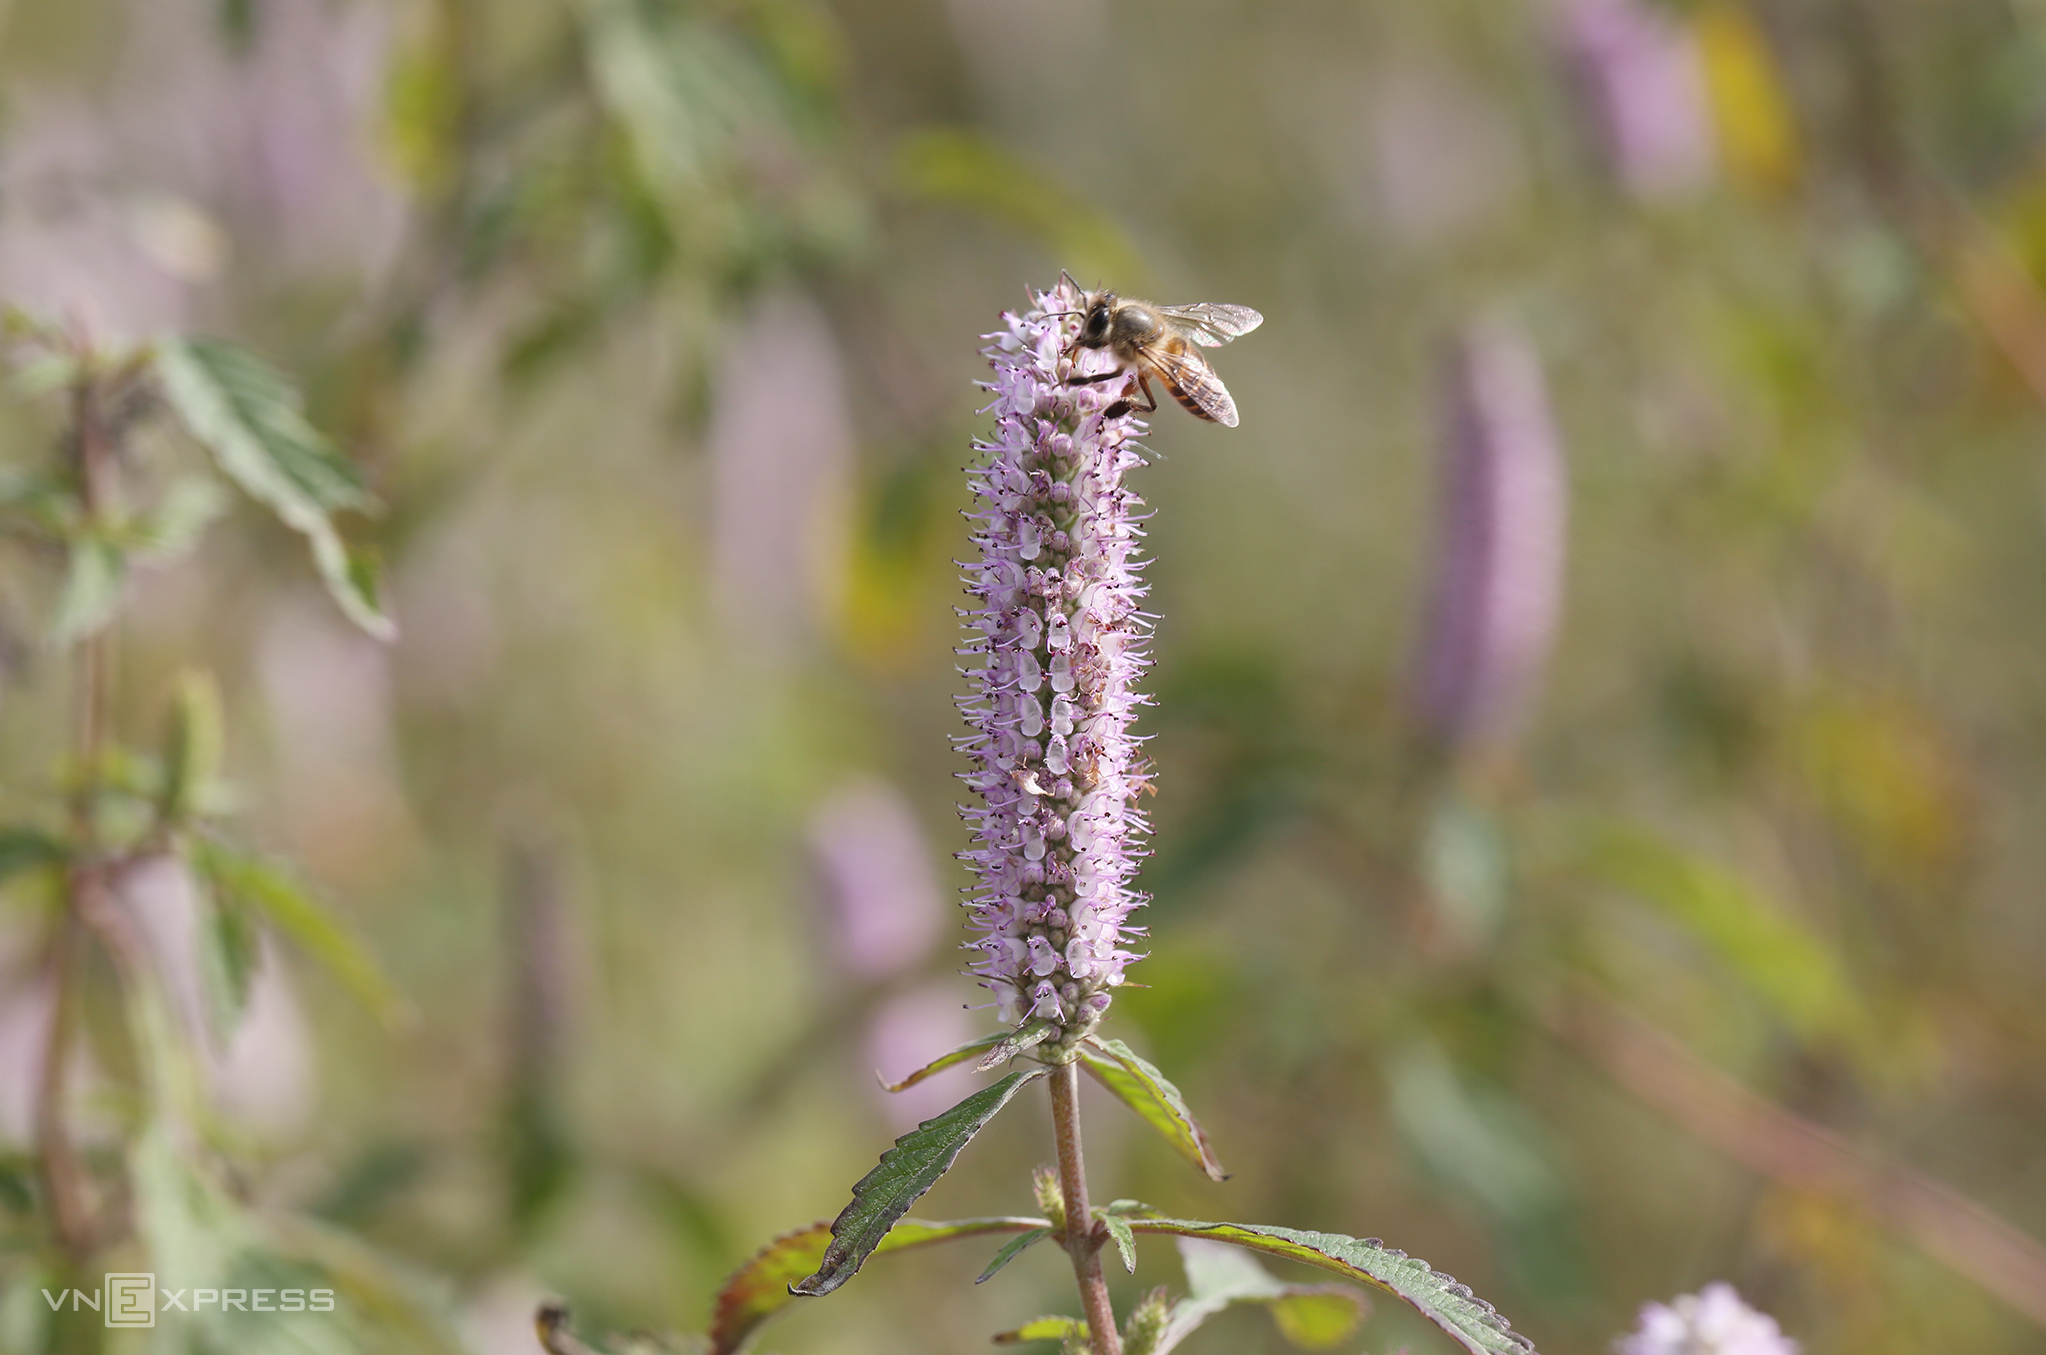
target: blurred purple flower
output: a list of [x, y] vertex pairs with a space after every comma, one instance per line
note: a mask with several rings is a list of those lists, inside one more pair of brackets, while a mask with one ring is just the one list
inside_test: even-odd
[[0, 159], [0, 290], [10, 299], [69, 319], [106, 344], [205, 322], [213, 285], [266, 270], [374, 282], [389, 273], [408, 217], [406, 198], [377, 148], [391, 20], [383, 6], [271, 0], [260, 7], [254, 47], [237, 55], [219, 41], [217, 7], [208, 0], [138, 0], [130, 5], [126, 52], [97, 100], [32, 88], [15, 91]]
[[1063, 352], [1076, 332], [1080, 292], [1064, 282], [989, 337], [996, 436], [974, 445], [985, 457], [969, 476], [978, 499], [977, 562], [970, 565], [968, 592], [980, 605], [962, 612], [971, 637], [960, 653], [985, 660], [969, 672], [973, 690], [960, 703], [975, 731], [961, 742], [976, 766], [962, 776], [982, 801], [961, 811], [976, 829], [979, 846], [961, 854], [977, 878], [972, 924], [984, 933], [975, 967], [1008, 1022], [1031, 1016], [1056, 1022], [1070, 1033], [1096, 1024], [1133, 955], [1122, 947], [1128, 915], [1146, 899], [1130, 887], [1147, 825], [1133, 803], [1146, 782], [1129, 724], [1143, 699], [1133, 688], [1145, 665], [1136, 521], [1141, 501], [1122, 485], [1126, 472], [1144, 463], [1134, 437], [1145, 425], [1129, 415], [1105, 417], [1130, 380], [1082, 386], [1066, 383], [1073, 370]]
[[[946, 980], [894, 995], [876, 1009], [867, 1029], [867, 1053], [872, 1067], [883, 1077], [896, 1080], [930, 1060], [931, 1052], [965, 1045], [977, 1032], [952, 980]], [[962, 1064], [894, 1094], [875, 1087], [874, 1092], [889, 1123], [902, 1133], [949, 1108], [962, 1094], [955, 1083], [971, 1066]]]
[[723, 628], [759, 656], [783, 658], [829, 620], [844, 562], [854, 438], [839, 355], [826, 323], [812, 303], [791, 293], [765, 298], [731, 341], [716, 381], [708, 446], [712, 469], [712, 594]]
[[821, 805], [811, 821], [810, 844], [836, 938], [833, 958], [847, 975], [862, 982], [880, 981], [920, 966], [944, 931], [946, 907], [931, 858], [931, 850], [909, 806], [895, 789], [877, 781], [864, 781], [840, 790]]
[[1749, 1307], [1729, 1284], [1715, 1281], [1698, 1294], [1679, 1296], [1671, 1304], [1649, 1303], [1641, 1309], [1636, 1330], [1615, 1342], [1614, 1349], [1620, 1355], [1797, 1355], [1798, 1343], [1783, 1335], [1774, 1319]]
[[1587, 104], [1586, 108], [1614, 176], [1627, 191], [1642, 199], [1666, 199], [1699, 187], [1711, 176], [1715, 152], [1713, 126], [1701, 57], [1691, 31], [1673, 13], [1643, 0], [1569, 0], [1562, 11], [1560, 41]]
[[1566, 474], [1537, 357], [1519, 332], [1495, 323], [1473, 326], [1459, 339], [1448, 365], [1438, 544], [1415, 698], [1422, 717], [1444, 743], [1459, 751], [1495, 747], [1511, 738], [1536, 685], [1553, 641], [1560, 601], [1565, 546]]

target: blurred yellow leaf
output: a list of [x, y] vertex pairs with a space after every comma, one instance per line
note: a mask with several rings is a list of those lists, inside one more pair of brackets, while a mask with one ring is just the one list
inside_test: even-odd
[[417, 188], [434, 188], [445, 184], [454, 177], [459, 150], [455, 138], [460, 96], [447, 42], [437, 32], [396, 57], [386, 78], [382, 140], [386, 153], [404, 179]]
[[1794, 115], [1766, 36], [1742, 4], [1719, 0], [1701, 7], [1695, 22], [1721, 152], [1729, 175], [1744, 185], [1774, 194], [1794, 187], [1802, 172]]
[[1938, 731], [1921, 713], [1903, 701], [1862, 692], [1834, 691], [1810, 700], [1794, 715], [1789, 734], [1798, 771], [1850, 843], [1881, 870], [1923, 876], [1940, 874], [1951, 868], [1962, 847], [1967, 816], [1960, 774]]

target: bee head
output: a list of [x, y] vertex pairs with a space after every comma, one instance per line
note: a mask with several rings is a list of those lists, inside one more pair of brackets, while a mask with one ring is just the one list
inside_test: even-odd
[[1109, 340], [1116, 298], [1113, 293], [1104, 292], [1091, 295], [1088, 299], [1078, 341], [1083, 346], [1094, 348], [1105, 347]]

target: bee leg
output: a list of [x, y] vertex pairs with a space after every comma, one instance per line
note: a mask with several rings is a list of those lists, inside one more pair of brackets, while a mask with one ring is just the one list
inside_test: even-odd
[[1132, 412], [1147, 413], [1155, 412], [1158, 407], [1155, 396], [1148, 383], [1148, 373], [1140, 366], [1137, 370], [1137, 380], [1147, 404], [1139, 406], [1127, 398], [1117, 401], [1104, 411], [1104, 418], [1118, 418]]
[[1125, 374], [1126, 369], [1116, 369], [1105, 372], [1082, 376], [1069, 377], [1064, 384], [1069, 385], [1087, 385], [1096, 384], [1116, 378]]

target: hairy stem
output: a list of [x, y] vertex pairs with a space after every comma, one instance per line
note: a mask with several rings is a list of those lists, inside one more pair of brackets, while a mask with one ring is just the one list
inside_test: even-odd
[[1078, 1105], [1077, 1062], [1053, 1066], [1049, 1079], [1059, 1175], [1066, 1216], [1065, 1236], [1091, 1337], [1094, 1355], [1121, 1355], [1120, 1339], [1100, 1257], [1103, 1238], [1096, 1235], [1085, 1180]]

